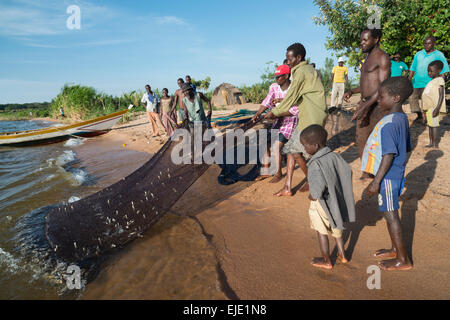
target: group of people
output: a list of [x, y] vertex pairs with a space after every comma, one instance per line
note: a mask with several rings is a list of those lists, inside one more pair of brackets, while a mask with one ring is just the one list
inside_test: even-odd
[[[393, 64], [389, 56], [379, 46], [382, 34], [380, 29], [364, 29], [360, 36], [361, 48], [366, 57], [361, 69], [360, 86], [344, 93], [345, 83], [349, 84], [343, 58], [339, 60], [339, 66], [333, 69], [333, 90], [331, 108], [339, 108], [337, 95], [347, 100], [354, 94], [361, 93], [361, 99], [353, 118], [356, 122], [356, 144], [361, 160], [362, 179], [373, 179], [363, 193], [369, 196], [378, 196], [378, 208], [386, 220], [392, 244], [392, 248], [375, 251], [374, 256], [383, 259], [378, 265], [385, 270], [410, 270], [412, 265], [405, 248], [398, 211], [399, 201], [405, 182], [404, 176], [408, 155], [411, 150], [408, 118], [402, 108], [407, 98], [413, 104], [414, 98], [420, 96], [422, 100], [422, 108], [418, 113], [412, 105], [412, 111], [425, 118], [430, 129], [431, 146], [437, 147], [437, 128], [439, 121], [439, 112], [445, 112], [444, 83], [443, 75], [450, 70], [443, 54], [434, 49], [435, 40], [432, 36], [425, 39], [425, 49], [416, 54], [408, 77], [397, 74], [391, 76], [391, 69], [405, 69], [405, 66]], [[326, 146], [327, 132], [324, 127], [329, 111], [326, 104], [324, 86], [316, 69], [305, 61], [306, 51], [302, 44], [296, 43], [287, 48], [285, 64], [275, 70], [276, 82], [271, 87], [259, 110], [252, 120], [256, 122], [262, 119], [262, 113], [268, 111], [263, 118], [275, 120], [273, 128], [279, 129], [279, 139], [270, 152], [276, 153], [278, 168], [271, 182], [280, 181], [282, 177], [281, 164], [281, 151], [287, 155], [286, 181], [283, 188], [275, 196], [292, 196], [292, 178], [296, 162], [308, 179], [299, 191], [309, 191], [310, 206], [309, 213], [312, 228], [317, 231], [322, 256], [311, 261], [314, 267], [333, 269], [329, 251], [328, 233], [335, 237], [339, 259], [344, 263], [348, 262], [345, 254], [342, 231], [346, 222], [355, 222], [356, 216], [352, 183], [352, 170], [342, 157]], [[393, 57], [398, 62], [398, 54]]]
[[[150, 84], [145, 86], [146, 92], [142, 95], [141, 103], [145, 106], [152, 132], [154, 137], [160, 136], [160, 128], [169, 138], [176, 129], [180, 123], [187, 119], [192, 126], [197, 121], [206, 122], [210, 119], [212, 112], [212, 106], [210, 100], [200, 92], [197, 92], [197, 88], [188, 74], [184, 80], [180, 77], [177, 81], [179, 87], [174, 96], [170, 96], [167, 88], [163, 89], [161, 98], [151, 90]], [[204, 101], [208, 104], [209, 110], [207, 116], [204, 111], [202, 101]], [[177, 104], [179, 107], [177, 112]]]

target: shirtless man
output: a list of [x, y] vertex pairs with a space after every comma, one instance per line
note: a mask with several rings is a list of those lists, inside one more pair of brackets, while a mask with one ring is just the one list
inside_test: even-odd
[[[391, 67], [390, 57], [387, 53], [380, 49], [379, 44], [381, 39], [382, 33], [380, 29], [366, 29], [361, 32], [360, 39], [361, 48], [363, 53], [368, 54], [361, 69], [360, 86], [345, 93], [344, 100], [348, 102], [349, 98], [356, 93], [361, 93], [361, 100], [357, 111], [351, 120], [357, 120], [356, 133], [356, 145], [361, 159], [365, 145], [368, 138], [374, 127], [384, 115], [377, 103], [379, 85], [386, 79], [390, 77]], [[361, 179], [365, 179], [369, 177], [368, 173], [363, 173]]]
[[[177, 83], [180, 89], [176, 90], [174, 96], [173, 102], [170, 114], [175, 116], [174, 117], [176, 120], [177, 118], [176, 109], [177, 103], [181, 106], [181, 101], [183, 100], [184, 96], [182, 89], [182, 85], [185, 83], [183, 79], [181, 78], [180, 77], [177, 81]], [[177, 120], [181, 121], [184, 119], [179, 119]]]

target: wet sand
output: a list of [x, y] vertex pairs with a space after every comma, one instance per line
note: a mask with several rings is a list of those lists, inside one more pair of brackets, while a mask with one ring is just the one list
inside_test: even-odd
[[[83, 294], [83, 299], [390, 299], [450, 299], [450, 290], [448, 286], [450, 258], [446, 244], [449, 240], [450, 222], [448, 218], [449, 181], [450, 117], [445, 118], [440, 129], [441, 136], [440, 151], [423, 148], [428, 142], [428, 132], [423, 125], [411, 124], [411, 133], [414, 149], [408, 162], [406, 173], [406, 190], [401, 197], [401, 216], [406, 245], [414, 264], [414, 270], [399, 272], [381, 272], [381, 290], [369, 290], [366, 285], [368, 277], [367, 268], [379, 261], [371, 255], [375, 250], [390, 247], [390, 242], [385, 223], [377, 209], [377, 199], [361, 200], [361, 193], [367, 184], [360, 181], [360, 163], [356, 147], [350, 144], [354, 139], [354, 127], [342, 117], [338, 120], [330, 118], [327, 124], [328, 132], [339, 133], [329, 143], [342, 146], [338, 149], [352, 167], [355, 199], [357, 208], [357, 222], [349, 226], [345, 234], [347, 253], [351, 260], [347, 266], [338, 262], [332, 271], [316, 269], [310, 265], [311, 258], [320, 255], [316, 233], [309, 226], [307, 193], [297, 192], [290, 198], [278, 198], [271, 195], [282, 187], [284, 181], [271, 185], [267, 180], [258, 182], [241, 182], [225, 187], [216, 182], [220, 169], [214, 165], [191, 187], [168, 213], [141, 238], [120, 251], [106, 264], [96, 279], [89, 284]], [[149, 131], [147, 120], [142, 118], [126, 125], [125, 129], [114, 131], [100, 138], [127, 144], [125, 148], [153, 153], [157, 150], [159, 142], [147, 138]], [[294, 186], [305, 178], [300, 169], [294, 173]], [[411, 123], [415, 116], [410, 116]]]

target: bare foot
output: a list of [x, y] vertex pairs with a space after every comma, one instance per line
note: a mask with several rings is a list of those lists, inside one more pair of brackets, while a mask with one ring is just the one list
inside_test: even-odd
[[331, 263], [332, 262], [326, 262], [324, 258], [322, 257], [318, 257], [320, 258], [313, 258], [311, 263], [314, 267], [321, 268], [329, 270], [331, 270], [333, 267]]
[[261, 181], [273, 176], [269, 175], [261, 175], [257, 177], [256, 176], [255, 181]]
[[271, 183], [277, 183], [282, 180], [282, 176], [280, 175], [276, 175], [268, 182]]
[[349, 262], [348, 260], [345, 256], [345, 255], [343, 256], [339, 254], [338, 253], [338, 258], [341, 262], [345, 264]]
[[378, 250], [374, 253], [374, 257], [381, 258], [396, 258], [397, 256], [397, 254], [395, 250], [393, 249], [381, 249], [379, 250]]
[[413, 268], [412, 264], [408, 262], [406, 263], [401, 262], [397, 259], [394, 259], [390, 260], [384, 260], [379, 262], [378, 264], [381, 269], [388, 271], [392, 271], [396, 270], [401, 271], [411, 270]]
[[299, 188], [299, 192], [306, 192], [310, 190], [309, 188], [309, 184], [310, 183], [306, 182]]
[[283, 189], [282, 189], [278, 192], [273, 195], [279, 197], [284, 196], [292, 196], [292, 193], [290, 189], [287, 188], [289, 187], [284, 186]]

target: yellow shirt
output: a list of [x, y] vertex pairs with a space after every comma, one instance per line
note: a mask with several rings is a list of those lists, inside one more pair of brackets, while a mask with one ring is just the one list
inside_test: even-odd
[[[445, 88], [445, 83], [444, 79], [440, 76], [438, 76], [430, 81], [425, 88], [422, 95], [422, 107], [424, 111], [431, 109], [436, 109], [439, 99], [439, 87], [444, 86]], [[445, 90], [444, 92], [444, 98], [440, 108], [440, 112], [446, 113]]]
[[289, 110], [293, 105], [297, 105], [299, 109], [297, 130], [301, 131], [312, 124], [317, 124], [324, 126], [327, 115], [326, 111], [327, 109], [326, 105], [323, 85], [319, 76], [315, 69], [304, 61], [293, 67], [291, 71], [292, 75], [292, 83], [283, 101], [276, 107], [272, 109], [272, 113], [277, 116]]
[[349, 74], [348, 73], [348, 71], [347, 67], [343, 66], [342, 67], [338, 66], [335, 66], [332, 71], [332, 72], [334, 75], [333, 83], [344, 83], [345, 81], [345, 75]]

